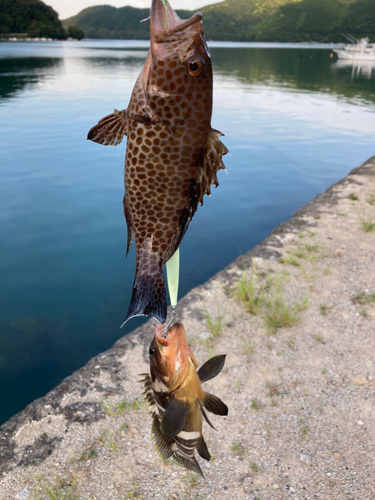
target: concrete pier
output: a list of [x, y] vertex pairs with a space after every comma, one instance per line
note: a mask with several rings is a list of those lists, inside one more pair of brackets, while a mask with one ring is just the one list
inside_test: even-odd
[[[71, 492], [67, 498], [111, 500], [116, 498], [175, 499], [268, 499], [307, 498], [371, 500], [375, 496], [375, 229], [367, 231], [375, 220], [375, 161], [374, 157], [310, 202], [277, 228], [260, 244], [184, 297], [178, 305], [179, 318], [186, 328], [190, 345], [200, 365], [214, 354], [227, 353], [225, 369], [218, 377], [205, 384], [207, 391], [219, 396], [229, 407], [228, 418], [211, 416], [217, 432], [204, 424], [203, 433], [213, 457], [210, 463], [198, 458], [206, 477], [205, 481], [159, 457], [150, 439], [151, 419], [141, 394], [138, 374], [148, 371], [148, 350], [154, 327], [152, 320], [120, 340], [109, 350], [96, 356], [45, 396], [35, 401], [0, 427], [0, 499], [48, 498], [46, 488]], [[254, 307], [238, 299], [238, 284], [245, 275], [252, 284], [257, 300]], [[208, 326], [207, 314], [217, 326], [216, 331]]]

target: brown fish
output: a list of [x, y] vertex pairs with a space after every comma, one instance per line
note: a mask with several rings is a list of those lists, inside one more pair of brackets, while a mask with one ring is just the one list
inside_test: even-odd
[[150, 19], [150, 47], [145, 64], [135, 84], [128, 108], [114, 113], [102, 119], [89, 131], [88, 139], [106, 145], [118, 145], [127, 134], [127, 143], [125, 161], [125, 185], [124, 212], [128, 229], [127, 254], [134, 236], [136, 241], [136, 270], [131, 303], [125, 321], [133, 317], [151, 314], [161, 322], [165, 322], [167, 313], [166, 290], [162, 268], [178, 248], [199, 203], [203, 204], [203, 196], [210, 193], [211, 184], [218, 186], [217, 173], [219, 169], [225, 169], [222, 158], [228, 151], [218, 138], [223, 134], [211, 128], [212, 102], [212, 72], [210, 54], [203, 35], [202, 16], [199, 12], [187, 20], [181, 20], [166, 0], [152, 0]]
[[153, 419], [152, 432], [152, 439], [163, 459], [171, 458], [174, 462], [203, 476], [201, 469], [195, 457], [195, 449], [203, 459], [210, 460], [211, 456], [208, 450], [202, 434], [202, 416], [212, 426], [206, 414], [205, 409], [217, 415], [228, 415], [228, 408], [219, 398], [202, 390], [202, 383], [218, 375], [224, 366], [225, 355], [215, 356], [209, 360], [197, 371], [197, 363], [188, 345], [185, 330], [181, 323], [177, 323], [168, 329], [167, 338], [163, 336], [163, 326], [159, 324], [155, 327], [154, 337], [150, 346], [150, 369], [151, 375], [145, 374], [143, 379], [146, 399], [150, 405]]

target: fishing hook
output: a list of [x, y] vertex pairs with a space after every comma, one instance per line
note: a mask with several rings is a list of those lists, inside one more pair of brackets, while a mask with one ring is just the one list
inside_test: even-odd
[[163, 330], [163, 337], [166, 338], [170, 327], [172, 322], [175, 318], [177, 315], [176, 309], [175, 306], [172, 306], [172, 311], [173, 309], [172, 315], [170, 319], [166, 325]]

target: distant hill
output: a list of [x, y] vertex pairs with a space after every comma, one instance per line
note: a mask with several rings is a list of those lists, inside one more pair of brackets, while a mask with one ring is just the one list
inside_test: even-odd
[[[150, 8], [141, 9], [128, 6], [117, 8], [107, 5], [101, 5], [84, 9], [76, 15], [62, 21], [64, 27], [67, 28], [72, 24], [84, 30], [86, 38], [117, 39], [149, 39], [149, 22], [141, 22], [149, 17], [150, 13]], [[194, 11], [182, 10], [177, 10], [178, 15], [182, 18], [190, 18]]]
[[24, 33], [31, 37], [42, 37], [58, 39], [62, 39], [66, 38], [66, 33], [59, 18], [57, 13], [49, 6], [39, 0], [0, 0], [0, 34], [17, 33]]
[[[205, 36], [209, 40], [248, 41], [278, 41], [282, 42], [317, 41], [344, 41], [343, 32], [351, 33], [358, 37], [365, 36], [375, 37], [375, 0], [225, 0], [225, 1], [202, 8]], [[149, 17], [149, 10], [130, 7], [115, 8], [108, 5], [102, 5], [84, 9], [79, 14], [63, 21], [64, 26], [74, 25], [84, 30], [87, 38], [136, 39], [149, 39], [149, 22], [139, 22]], [[177, 10], [178, 15], [182, 18], [189, 18], [195, 11]]]

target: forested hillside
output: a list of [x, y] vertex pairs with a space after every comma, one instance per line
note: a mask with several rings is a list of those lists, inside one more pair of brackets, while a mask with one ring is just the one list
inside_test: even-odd
[[30, 37], [42, 37], [59, 39], [63, 39], [67, 36], [57, 13], [49, 6], [39, 0], [0, 0], [0, 35], [12, 33], [22, 33], [26, 34]]
[[[202, 8], [205, 34], [208, 40], [257, 41], [278, 41], [285, 42], [312, 41], [341, 42], [346, 40], [341, 33], [351, 33], [358, 37], [365, 36], [375, 37], [375, 0], [225, 0], [225, 1]], [[149, 16], [149, 9], [138, 9], [130, 7], [117, 8], [105, 5], [85, 9], [75, 16], [63, 21], [65, 27], [73, 24], [84, 30], [88, 38], [146, 39], [149, 37], [149, 22], [139, 22]], [[193, 11], [177, 11], [182, 19], [192, 16]]]
[[[117, 8], [107, 5], [101, 5], [84, 9], [77, 15], [63, 21], [63, 25], [67, 28], [71, 24], [83, 29], [87, 38], [116, 39], [149, 39], [149, 21], [141, 22], [149, 17], [150, 11], [148, 8], [142, 9], [126, 6], [121, 8]], [[176, 10], [181, 18], [189, 18], [194, 12], [185, 10]]]

